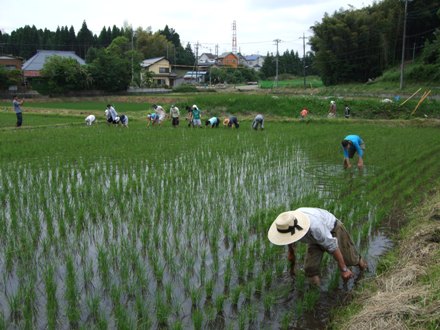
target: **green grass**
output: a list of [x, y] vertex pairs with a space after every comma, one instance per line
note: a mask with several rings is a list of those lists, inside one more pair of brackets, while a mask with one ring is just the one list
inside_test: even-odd
[[[297, 77], [299, 78], [284, 80], [279, 80], [277, 83], [273, 80], [264, 80], [259, 82], [259, 86], [264, 89], [273, 88], [304, 88], [304, 77]], [[306, 89], [313, 88], [318, 88], [323, 87], [323, 83], [319, 77], [311, 76], [307, 76], [305, 80], [306, 85], [305, 86]]]

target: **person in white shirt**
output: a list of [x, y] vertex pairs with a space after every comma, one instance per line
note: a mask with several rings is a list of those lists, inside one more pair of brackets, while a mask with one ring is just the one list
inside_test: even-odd
[[106, 109], [105, 111], [107, 122], [110, 123], [117, 124], [119, 120], [118, 120], [119, 118], [117, 113], [114, 107], [110, 104], [108, 104]]
[[179, 120], [180, 112], [178, 107], [174, 105], [172, 105], [170, 109], [170, 115], [172, 119], [172, 125], [173, 127], [177, 127], [179, 124]]
[[86, 124], [87, 126], [91, 126], [96, 120], [96, 117], [95, 116], [91, 114], [92, 115], [87, 116], [85, 119]]
[[160, 126], [164, 120], [166, 116], [166, 114], [164, 110], [160, 105], [155, 105], [155, 104], [152, 106], [154, 110], [159, 117], [158, 122]]
[[300, 241], [307, 244], [307, 250], [304, 269], [310, 283], [319, 286], [320, 284], [320, 265], [324, 252], [331, 254], [337, 263], [343, 280], [347, 281], [355, 275], [352, 272], [348, 267], [353, 266], [358, 266], [362, 272], [367, 269], [368, 265], [362, 258], [356, 249], [352, 239], [342, 223], [331, 213], [323, 209], [303, 207], [296, 210], [281, 213], [272, 224], [268, 233], [268, 237], [271, 242], [276, 245], [288, 245], [288, 258], [291, 263], [291, 274], [294, 275], [295, 261], [295, 242]]

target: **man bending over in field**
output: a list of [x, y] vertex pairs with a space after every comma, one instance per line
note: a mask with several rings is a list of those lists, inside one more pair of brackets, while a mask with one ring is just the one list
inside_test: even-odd
[[359, 169], [363, 169], [363, 157], [365, 148], [365, 144], [361, 138], [357, 135], [347, 135], [341, 143], [343, 149], [344, 157], [344, 162], [343, 164], [345, 169], [351, 167], [350, 159], [353, 158], [355, 153], [357, 152], [359, 157], [357, 165]]
[[299, 241], [307, 244], [307, 249], [304, 270], [309, 282], [314, 285], [320, 286], [320, 265], [323, 258], [323, 253], [326, 252], [332, 255], [338, 265], [343, 281], [347, 281], [355, 275], [352, 272], [348, 267], [353, 266], [358, 266], [362, 272], [367, 269], [368, 265], [362, 258], [356, 249], [352, 239], [342, 223], [331, 213], [325, 210], [317, 208], [302, 207], [296, 210], [280, 213], [272, 224], [268, 233], [268, 237], [271, 242], [276, 245], [288, 245], [288, 258], [291, 264], [291, 274], [293, 277], [295, 270], [295, 242]]

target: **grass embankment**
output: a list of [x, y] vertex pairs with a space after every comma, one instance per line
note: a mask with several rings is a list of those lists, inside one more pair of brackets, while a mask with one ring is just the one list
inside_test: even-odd
[[[223, 117], [233, 113], [238, 116], [240, 120], [247, 117], [252, 117], [257, 113], [263, 113], [268, 120], [281, 117], [288, 118], [299, 118], [299, 113], [303, 107], [309, 108], [309, 118], [325, 118], [328, 113], [330, 100], [335, 100], [337, 105], [337, 116], [342, 118], [345, 105], [351, 107], [351, 118], [374, 119], [385, 119], [440, 118], [440, 101], [429, 98], [419, 105], [419, 97], [415, 97], [404, 104], [404, 98], [397, 102], [387, 103], [382, 102], [383, 97], [379, 96], [371, 97], [340, 96], [336, 93], [318, 96], [314, 95], [298, 95], [289, 92], [285, 94], [231, 93], [202, 93], [134, 96], [124, 96], [89, 98], [74, 98], [26, 100], [23, 106], [25, 117], [27, 113], [45, 114], [52, 113], [79, 116], [83, 116], [92, 113], [100, 117], [104, 117], [104, 110], [107, 103], [112, 103], [118, 112], [126, 114], [132, 119], [141, 119], [145, 120], [147, 113], [152, 112], [151, 104], [161, 104], [167, 112], [173, 103], [180, 108], [182, 116], [186, 115], [185, 106], [196, 104], [202, 111], [203, 119], [212, 116]], [[0, 101], [1, 114], [6, 113], [13, 115], [11, 100]]]
[[440, 329], [440, 204], [440, 191], [435, 191], [427, 201], [417, 209], [410, 211], [407, 216], [409, 222], [395, 239], [397, 247], [380, 260], [378, 277], [365, 280], [360, 288], [354, 292], [354, 297], [351, 303], [347, 306], [334, 312], [333, 329]]

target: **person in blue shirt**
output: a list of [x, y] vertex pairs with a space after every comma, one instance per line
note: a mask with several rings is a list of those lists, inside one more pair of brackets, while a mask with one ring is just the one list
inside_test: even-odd
[[156, 113], [152, 113], [147, 115], [147, 127], [151, 126], [150, 125], [150, 124], [154, 126], [154, 125], [158, 124], [159, 120], [159, 115]]
[[17, 118], [16, 127], [21, 127], [22, 123], [22, 112], [21, 105], [22, 105], [24, 101], [23, 99], [19, 100], [17, 96], [18, 95], [14, 95], [13, 100], [13, 105], [15, 113]]
[[348, 135], [342, 140], [341, 144], [343, 149], [344, 157], [344, 162], [343, 164], [345, 169], [350, 168], [351, 166], [350, 159], [353, 158], [355, 153], [358, 152], [358, 161], [357, 165], [359, 169], [363, 169], [363, 159], [365, 147], [365, 144], [361, 137], [357, 135]]

